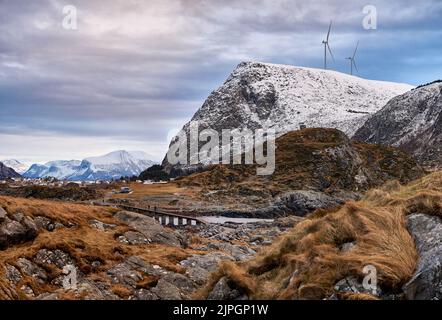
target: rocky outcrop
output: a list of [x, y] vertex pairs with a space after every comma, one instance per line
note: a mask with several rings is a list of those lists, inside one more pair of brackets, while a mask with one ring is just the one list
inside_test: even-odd
[[212, 290], [207, 297], [208, 300], [249, 300], [246, 294], [241, 293], [241, 291], [235, 288], [234, 283], [230, 281], [227, 277], [222, 277], [216, 284]]
[[362, 141], [379, 144], [395, 146], [411, 154], [417, 161], [425, 166], [432, 168], [442, 168], [442, 82], [436, 82], [415, 89], [393, 99], [383, 108], [372, 116], [356, 133], [353, 138]]
[[9, 217], [7, 213], [4, 209], [0, 207], [0, 250], [4, 250], [10, 246], [22, 243], [33, 240], [38, 234], [38, 230], [37, 226], [32, 218], [25, 216], [21, 214], [16, 214], [11, 217]]
[[412, 214], [408, 219], [408, 227], [415, 240], [416, 245], [419, 255], [419, 259], [417, 269], [410, 281], [405, 285], [403, 289], [406, 295], [409, 300], [438, 300], [442, 299], [442, 221], [440, 217], [421, 214]]
[[138, 233], [131, 231], [126, 232], [119, 240], [123, 242], [136, 243], [156, 243], [174, 246], [180, 246], [185, 243], [185, 239], [179, 234], [170, 230], [167, 230], [158, 223], [158, 222], [151, 218], [140, 214], [126, 211], [120, 211], [114, 215], [115, 218], [135, 229]]
[[318, 192], [310, 190], [298, 190], [285, 194], [280, 197], [280, 204], [297, 213], [298, 216], [303, 216], [310, 212], [320, 208], [328, 208], [337, 206], [344, 203], [346, 201], [337, 197], [333, 197], [321, 192]]

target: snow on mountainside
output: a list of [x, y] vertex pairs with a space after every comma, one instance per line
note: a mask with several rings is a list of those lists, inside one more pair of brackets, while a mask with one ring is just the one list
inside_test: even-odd
[[17, 178], [21, 176], [13, 169], [5, 165], [1, 162], [0, 163], [0, 179], [13, 178]]
[[24, 177], [31, 178], [39, 178], [52, 177], [63, 180], [65, 177], [69, 177], [75, 174], [79, 165], [81, 164], [81, 161], [75, 160], [69, 160], [71, 161], [63, 160], [58, 161], [52, 161], [47, 163], [43, 165], [35, 164], [30, 167], [28, 171], [23, 174]]
[[68, 161], [62, 160], [49, 162], [43, 165], [35, 164], [24, 174], [24, 177], [31, 178], [35, 178], [54, 177], [61, 180], [82, 181], [107, 180], [118, 179], [123, 176], [136, 176], [144, 170], [156, 163], [152, 162], [146, 153], [138, 151], [131, 152], [123, 151], [115, 151], [103, 156], [87, 158], [82, 161], [74, 160]]
[[21, 174], [25, 172], [29, 169], [29, 165], [26, 164], [19, 161], [15, 159], [8, 159], [6, 160], [1, 160], [2, 163], [7, 166], [13, 169], [18, 173]]
[[[368, 117], [382, 108], [391, 98], [413, 89], [411, 85], [368, 80], [333, 71], [255, 62], [242, 62], [233, 72], [222, 86], [210, 95], [191, 120], [199, 122], [200, 131], [207, 128], [215, 129], [219, 132], [223, 129], [248, 128], [252, 130], [259, 128], [274, 128], [279, 136], [288, 132], [298, 129], [303, 122], [307, 127], [319, 127], [334, 128], [344, 131], [347, 135], [352, 136]], [[189, 123], [184, 126], [184, 131], [189, 132]]]
[[422, 86], [395, 98], [389, 102], [386, 106], [374, 115], [356, 132], [354, 139], [374, 143], [396, 146], [410, 153], [420, 163], [431, 168], [442, 168], [442, 82], [436, 82], [428, 85]]

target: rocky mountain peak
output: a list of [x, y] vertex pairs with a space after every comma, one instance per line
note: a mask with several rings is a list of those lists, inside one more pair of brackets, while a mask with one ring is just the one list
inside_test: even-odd
[[[351, 136], [366, 120], [369, 116], [379, 110], [392, 98], [412, 89], [411, 85], [368, 80], [333, 71], [256, 62], [241, 62], [219, 88], [211, 93], [202, 106], [193, 116], [192, 121], [198, 121], [200, 131], [209, 128], [220, 132], [224, 129], [242, 129], [247, 128], [251, 130], [273, 128], [279, 137], [288, 132], [299, 129], [301, 125], [309, 127], [336, 128]], [[183, 127], [184, 131], [189, 132], [190, 122]], [[167, 158], [162, 164], [167, 167]]]

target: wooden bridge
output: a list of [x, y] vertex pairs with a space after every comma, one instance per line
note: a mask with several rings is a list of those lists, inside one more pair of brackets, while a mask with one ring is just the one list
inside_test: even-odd
[[[142, 208], [121, 204], [117, 204], [113, 205], [120, 209], [145, 215], [153, 218], [163, 225], [174, 226], [176, 227], [181, 226], [196, 226], [206, 224], [206, 222], [198, 218], [180, 214], [176, 212], [170, 212], [163, 209], [161, 210], [157, 207]], [[175, 209], [174, 209], [174, 211], [179, 211]]]

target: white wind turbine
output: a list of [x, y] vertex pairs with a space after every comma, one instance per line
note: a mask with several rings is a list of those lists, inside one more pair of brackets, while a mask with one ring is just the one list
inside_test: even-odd
[[358, 73], [358, 69], [356, 64], [355, 61], [356, 52], [357, 52], [359, 44], [359, 42], [358, 40], [356, 48], [352, 57], [345, 58], [350, 61], [351, 71], [351, 73], [349, 74], [353, 75], [353, 65], [356, 70]]
[[325, 71], [327, 68], [327, 49], [329, 52], [334, 62], [334, 57], [330, 48], [329, 43], [329, 39], [332, 25], [332, 21], [331, 20], [329, 27], [327, 35], [326, 40], [323, 40], [322, 43], [324, 46], [324, 67]]

